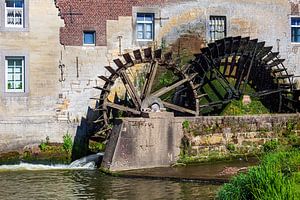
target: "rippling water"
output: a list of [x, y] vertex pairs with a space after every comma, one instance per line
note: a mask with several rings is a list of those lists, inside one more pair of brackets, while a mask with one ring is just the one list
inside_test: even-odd
[[35, 199], [137, 199], [141, 200], [162, 199], [214, 199], [215, 194], [219, 186], [209, 185], [203, 185], [198, 183], [165, 181], [161, 180], [131, 179], [113, 177], [104, 175], [97, 170], [71, 170], [46, 169], [42, 170], [20, 170], [14, 171], [0, 170], [0, 200]]

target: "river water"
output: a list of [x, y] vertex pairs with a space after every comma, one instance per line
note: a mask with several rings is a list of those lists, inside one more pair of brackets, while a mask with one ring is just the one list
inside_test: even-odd
[[70, 170], [69, 166], [59, 165], [52, 166], [42, 165], [37, 165], [22, 164], [13, 166], [0, 166], [0, 200], [37, 199], [61, 199], [65, 200], [70, 199], [137, 199], [141, 200], [162, 199], [214, 199], [215, 194], [220, 186], [216, 185], [206, 185], [194, 182], [181, 182], [162, 180], [156, 180], [133, 178], [125, 178], [108, 176], [103, 174], [97, 169], [93, 169], [87, 166]]

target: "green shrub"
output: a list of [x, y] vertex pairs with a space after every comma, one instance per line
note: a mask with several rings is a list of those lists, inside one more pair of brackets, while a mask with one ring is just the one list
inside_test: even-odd
[[229, 152], [234, 152], [235, 150], [235, 145], [231, 143], [230, 143], [226, 145], [227, 150], [231, 151]]
[[39, 146], [40, 150], [42, 151], [46, 151], [49, 147], [50, 141], [49, 136], [46, 137], [46, 142], [42, 141], [40, 145]]
[[93, 152], [104, 152], [105, 150], [106, 145], [104, 143], [94, 142], [90, 142], [89, 147], [89, 149]]
[[48, 146], [45, 142], [41, 142], [41, 145], [40, 143], [39, 147], [41, 151], [46, 151], [47, 150], [47, 146]]
[[287, 136], [291, 134], [294, 134], [295, 132], [295, 128], [297, 124], [297, 123], [291, 120], [287, 120], [289, 121], [286, 123], [286, 133], [285, 131], [284, 135]]
[[71, 153], [73, 145], [72, 138], [72, 136], [68, 133], [66, 133], [63, 137], [63, 148], [67, 153]]
[[183, 129], [188, 130], [190, 126], [190, 122], [186, 120], [184, 120], [182, 124]]
[[263, 143], [263, 148], [264, 152], [271, 152], [277, 150], [279, 146], [279, 142], [276, 140], [269, 140], [271, 141], [267, 141], [264, 145]]

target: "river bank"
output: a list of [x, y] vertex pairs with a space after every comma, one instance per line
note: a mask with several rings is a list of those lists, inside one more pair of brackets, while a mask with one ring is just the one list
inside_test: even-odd
[[22, 149], [20, 149], [17, 151], [6, 152], [0, 153], [0, 165], [7, 164], [16, 164], [20, 162], [41, 163], [62, 164], [68, 164], [72, 161], [70, 152], [64, 150], [63, 145], [64, 144], [56, 143], [51, 143], [47, 144], [43, 149], [40, 144], [38, 144], [27, 146]]

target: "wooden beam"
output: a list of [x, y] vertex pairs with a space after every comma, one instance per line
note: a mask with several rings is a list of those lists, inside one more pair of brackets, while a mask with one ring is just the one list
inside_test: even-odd
[[156, 63], [151, 63], [150, 68], [149, 75], [146, 79], [143, 87], [142, 94], [142, 98], [144, 98], [150, 95], [154, 81], [157, 71], [158, 67], [158, 62], [154, 62]]
[[104, 104], [108, 107], [114, 108], [120, 110], [127, 112], [130, 112], [137, 115], [140, 115], [141, 113], [140, 111], [127, 107], [117, 104], [109, 102], [107, 102]]
[[113, 83], [113, 81], [112, 81], [108, 78], [102, 75], [97, 77], [105, 81], [106, 82]]
[[116, 71], [110, 66], [105, 66], [106, 69], [112, 74], [116, 74]]
[[197, 114], [197, 112], [193, 110], [188, 109], [177, 105], [173, 104], [163, 101], [162, 100], [162, 104], [167, 108], [178, 111], [184, 113], [188, 113], [192, 114], [196, 116]]
[[133, 84], [127, 74], [125, 70], [121, 70], [120, 72], [120, 76], [123, 83], [129, 94], [129, 95], [131, 98], [137, 109], [140, 109], [141, 105], [141, 99], [140, 99], [138, 94]]
[[161, 89], [151, 94], [151, 96], [153, 96], [157, 97], [161, 96], [181, 85], [187, 82], [188, 81], [190, 80], [187, 78], [186, 78], [182, 80], [177, 82], [170, 86], [161, 88]]
[[164, 94], [165, 94], [170, 91], [180, 86], [181, 85], [182, 85], [188, 81], [190, 81], [198, 75], [198, 73], [194, 73], [192, 74], [188, 77], [177, 82], [172, 84], [172, 85], [165, 87], [164, 87], [157, 91], [151, 94], [151, 96], [153, 96], [158, 97], [163, 95]]
[[92, 88], [100, 90], [104, 91], [109, 92], [111, 91], [108, 89], [97, 86]]
[[279, 93], [285, 90], [283, 89], [277, 89], [275, 90], [267, 90], [258, 92], [250, 95], [250, 96], [255, 97], [260, 97], [265, 96], [276, 93]]

